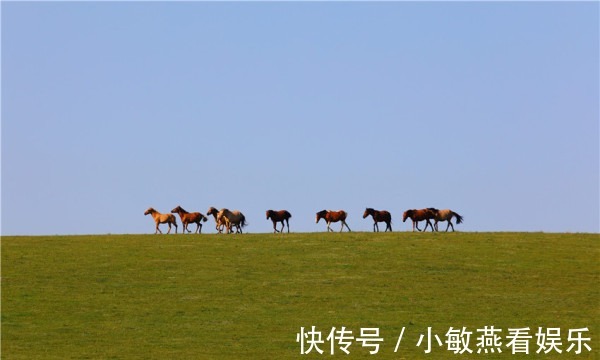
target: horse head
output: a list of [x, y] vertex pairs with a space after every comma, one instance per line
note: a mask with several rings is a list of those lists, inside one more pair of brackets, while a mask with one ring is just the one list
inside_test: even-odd
[[144, 213], [144, 215], [153, 214], [151, 213], [157, 212], [151, 207], [147, 209]]
[[412, 217], [414, 210], [408, 210], [403, 213], [403, 222], [405, 222], [408, 217]]
[[273, 210], [267, 210], [266, 213], [266, 218], [267, 220], [272, 216], [273, 212]]
[[172, 212], [170, 213], [178, 213], [183, 212], [183, 213], [187, 212], [180, 207], [182, 206], [178, 206], [170, 211]]
[[374, 209], [372, 208], [366, 208], [366, 209], [363, 215], [363, 219], [370, 215], [372, 215], [374, 213]]
[[325, 214], [326, 215], [328, 211], [327, 210], [323, 210], [316, 213], [316, 223], [318, 223], [321, 218], [325, 218]]

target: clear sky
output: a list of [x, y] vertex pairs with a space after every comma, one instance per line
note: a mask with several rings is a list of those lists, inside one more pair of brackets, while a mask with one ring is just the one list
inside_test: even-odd
[[[205, 213], [210, 206], [242, 210], [249, 221], [248, 232], [271, 232], [271, 223], [264, 218], [266, 209], [288, 209], [292, 214], [291, 231], [325, 231], [325, 223], [315, 224], [315, 212], [324, 209], [346, 209], [351, 230], [372, 231], [372, 221], [361, 217], [366, 206], [391, 211], [394, 230], [407, 232], [412, 225], [401, 220], [403, 210], [424, 207], [451, 208], [466, 218], [457, 231], [494, 231], [599, 232], [599, 133], [599, 3], [416, 2], [277, 2], [81, 3], [2, 2], [2, 128], [1, 231], [2, 235], [137, 233], [153, 233], [153, 219], [142, 214], [150, 206], [164, 213], [179, 205], [188, 210]], [[212, 218], [204, 232], [215, 232]]]

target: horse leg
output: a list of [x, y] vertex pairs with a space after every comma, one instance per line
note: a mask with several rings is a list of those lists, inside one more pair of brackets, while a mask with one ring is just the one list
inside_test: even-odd
[[421, 230], [418, 226], [418, 221], [413, 221], [413, 230], [414, 232], [414, 228], [416, 225], [416, 229], [420, 232]]
[[340, 231], [340, 232], [343, 230], [344, 224], [350, 233], [351, 231], [351, 230], [345, 221], [346, 220], [342, 220], [342, 227]]
[[430, 219], [426, 219], [426, 225], [423, 231], [426, 232], [427, 227], [430, 226], [431, 226], [432, 230], [433, 233], [433, 226], [429, 220]]
[[159, 234], [158, 233], [162, 234], [162, 232], [159, 228], [159, 222], [157, 222], [156, 225], [156, 229], [155, 234]]
[[279, 232], [283, 233], [283, 231], [285, 227], [285, 225], [284, 220], [281, 220], [282, 227], [280, 231]]
[[375, 232], [379, 232], [379, 230], [377, 222], [375, 220], [373, 227], [373, 231]]
[[[288, 230], [288, 233], [290, 233], [289, 220], [290, 219], [286, 219], [287, 226]], [[283, 231], [283, 228], [282, 229]]]
[[277, 222], [275, 220], [271, 221], [273, 222], [273, 226], [274, 232], [275, 233], [279, 232], [279, 230], [277, 230], [276, 225]]
[[391, 233], [392, 231], [391, 222], [386, 222], [386, 228], [385, 232], [387, 232], [388, 228]]
[[452, 231], [454, 232], [454, 230], [455, 232], [454, 227], [451, 221], [452, 220], [448, 220], [448, 225], [446, 231], [448, 231], [448, 228], [451, 227], [452, 227]]
[[333, 231], [330, 227], [330, 223], [332, 222], [328, 221], [327, 224], [327, 229], [329, 233], [329, 231], [333, 232]]

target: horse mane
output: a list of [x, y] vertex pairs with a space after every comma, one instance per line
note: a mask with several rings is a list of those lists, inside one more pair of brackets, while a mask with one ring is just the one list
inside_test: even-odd
[[179, 208], [181, 212], [186, 214], [189, 213], [189, 212], [184, 209], [180, 206], [177, 207]]

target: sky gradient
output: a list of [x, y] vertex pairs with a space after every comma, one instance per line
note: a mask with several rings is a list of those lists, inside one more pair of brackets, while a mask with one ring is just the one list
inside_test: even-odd
[[[510, 2], [247, 3], [193, 2], [165, 3], [2, 2], [2, 235], [153, 233], [153, 219], [142, 214], [150, 206], [164, 213], [179, 205], [189, 211], [205, 212], [211, 206], [242, 210], [249, 221], [248, 232], [271, 232], [272, 224], [264, 218], [266, 209], [288, 209], [292, 214], [291, 231], [301, 232], [325, 231], [325, 223], [315, 224], [315, 212], [324, 209], [346, 209], [351, 230], [372, 231], [372, 221], [361, 217], [366, 206], [391, 211], [394, 231], [409, 231], [412, 225], [401, 220], [403, 210], [428, 207], [450, 208], [466, 218], [458, 231], [600, 232], [599, 2], [520, 3]], [[203, 231], [215, 232], [212, 218]]]

